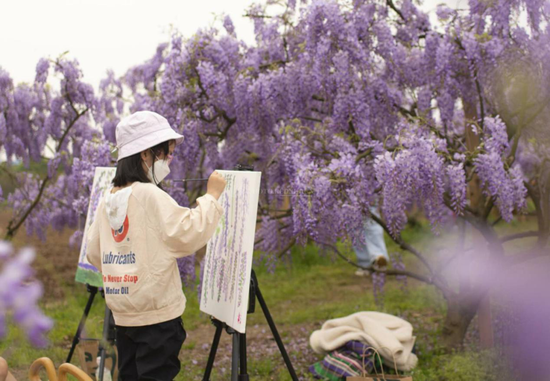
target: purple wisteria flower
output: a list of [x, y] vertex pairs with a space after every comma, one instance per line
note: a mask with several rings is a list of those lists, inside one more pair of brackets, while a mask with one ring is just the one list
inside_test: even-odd
[[35, 253], [33, 249], [27, 248], [15, 253], [11, 244], [0, 240], [0, 262], [2, 266], [0, 274], [0, 339], [6, 338], [7, 330], [7, 317], [12, 317], [14, 322], [25, 332], [29, 341], [35, 346], [42, 347], [47, 345], [46, 333], [53, 327], [53, 321], [44, 315], [37, 304], [43, 292], [42, 285], [37, 281], [32, 279], [34, 272], [30, 265], [34, 259]]

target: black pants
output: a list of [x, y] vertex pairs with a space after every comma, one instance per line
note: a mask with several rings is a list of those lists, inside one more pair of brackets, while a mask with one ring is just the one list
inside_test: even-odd
[[116, 336], [119, 364], [119, 381], [170, 381], [179, 373], [181, 365], [178, 356], [182, 345], [186, 338], [186, 333], [180, 316], [176, 319], [148, 326], [130, 327], [116, 326]]

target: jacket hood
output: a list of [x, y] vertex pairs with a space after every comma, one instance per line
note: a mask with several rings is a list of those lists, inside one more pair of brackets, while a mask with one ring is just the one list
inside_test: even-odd
[[132, 194], [132, 188], [130, 185], [129, 187], [119, 190], [115, 193], [111, 193], [111, 187], [107, 192], [104, 199], [106, 211], [110, 226], [114, 230], [118, 230], [123, 224], [127, 214], [129, 196]]

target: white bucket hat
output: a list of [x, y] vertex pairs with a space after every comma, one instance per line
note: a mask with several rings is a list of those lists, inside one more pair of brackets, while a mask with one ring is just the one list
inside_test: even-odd
[[184, 137], [173, 130], [166, 118], [152, 111], [138, 111], [120, 121], [116, 128], [116, 138], [118, 154], [118, 160], [128, 157], [164, 142], [174, 139], [177, 146], [183, 142]]

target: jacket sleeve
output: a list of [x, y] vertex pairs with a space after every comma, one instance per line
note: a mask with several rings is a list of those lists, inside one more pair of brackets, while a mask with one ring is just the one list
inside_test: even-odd
[[102, 202], [98, 207], [96, 213], [96, 217], [94, 220], [87, 233], [86, 254], [87, 260], [101, 272], [101, 253], [100, 249], [99, 226], [99, 221], [98, 215], [103, 206]]
[[190, 255], [194, 253], [205, 245], [214, 233], [223, 211], [221, 206], [217, 200], [211, 195], [207, 194], [197, 199], [197, 206], [193, 208], [180, 207], [175, 200], [163, 191], [161, 197], [160, 192], [154, 197], [152, 215], [154, 216], [162, 238], [170, 254], [176, 258]]

